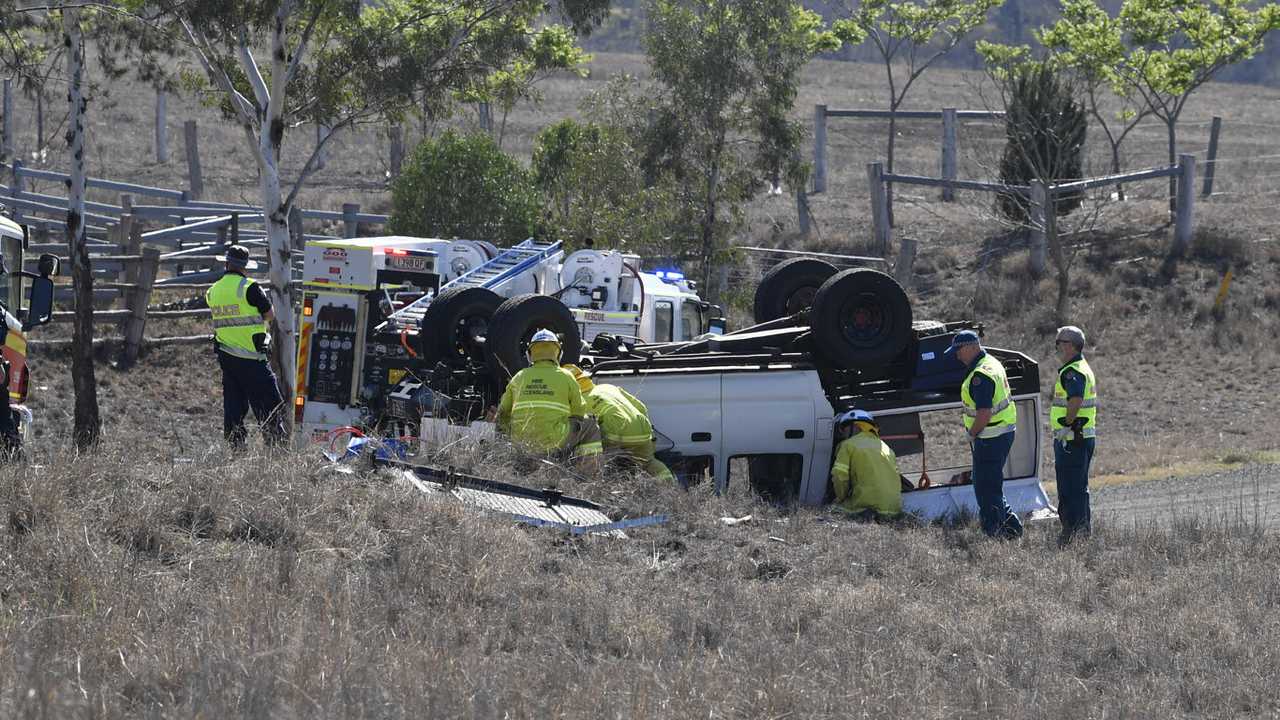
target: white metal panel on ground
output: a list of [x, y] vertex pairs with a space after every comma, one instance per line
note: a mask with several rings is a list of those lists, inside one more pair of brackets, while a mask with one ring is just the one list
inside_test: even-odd
[[[656, 524], [665, 521], [665, 517], [657, 516], [615, 522], [599, 509], [582, 505], [574, 498], [565, 502], [549, 501], [545, 498], [472, 487], [457, 487], [447, 488], [444, 484], [421, 478], [410, 469], [403, 469], [399, 472], [402, 478], [424, 493], [448, 495], [467, 505], [491, 512], [508, 515], [521, 522], [546, 527], [553, 527], [577, 534], [601, 534], [623, 539], [627, 538], [622, 528]], [[526, 490], [532, 496], [539, 491]]]
[[[972, 484], [952, 486], [943, 486], [903, 493], [903, 511], [930, 521], [965, 513], [976, 517], [979, 512]], [[1036, 518], [1057, 517], [1053, 507], [1037, 477], [1006, 481], [1003, 486], [1006, 501], [1014, 512], [1020, 515], [1033, 514]]]

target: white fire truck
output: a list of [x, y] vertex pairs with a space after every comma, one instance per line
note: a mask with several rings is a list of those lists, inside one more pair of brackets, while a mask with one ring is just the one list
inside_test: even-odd
[[649, 273], [638, 269], [638, 257], [613, 251], [584, 249], [566, 256], [560, 243], [540, 244], [531, 239], [503, 251], [486, 242], [393, 236], [308, 242], [305, 248], [295, 418], [305, 438], [318, 439], [339, 426], [376, 427], [388, 420], [415, 422], [429, 386], [448, 387], [454, 412], [469, 418], [480, 417], [514, 372], [525, 366], [526, 341], [538, 329], [548, 327], [563, 336], [566, 363], [577, 361], [582, 345], [602, 336], [634, 342], [682, 342], [724, 327], [718, 308], [701, 301], [691, 284], [674, 272]]

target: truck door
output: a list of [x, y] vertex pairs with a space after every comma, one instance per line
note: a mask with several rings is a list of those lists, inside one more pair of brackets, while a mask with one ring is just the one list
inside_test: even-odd
[[[726, 460], [723, 472], [719, 476], [722, 489], [745, 482], [763, 498], [780, 503], [801, 501], [809, 494], [806, 480], [813, 474], [815, 440], [819, 430], [813, 385], [817, 375], [811, 371], [773, 371], [724, 373], [722, 382], [724, 429], [722, 456]], [[819, 389], [818, 397], [825, 401]]]
[[619, 375], [597, 376], [594, 381], [618, 385], [646, 403], [658, 441], [658, 451], [663, 451], [668, 445], [683, 458], [670, 469], [686, 484], [693, 485], [709, 479], [722, 477], [722, 458], [721, 374], [712, 373]]

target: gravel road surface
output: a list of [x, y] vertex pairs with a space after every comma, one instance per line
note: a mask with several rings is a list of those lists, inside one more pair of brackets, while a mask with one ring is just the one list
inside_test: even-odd
[[1096, 519], [1113, 522], [1164, 525], [1181, 520], [1198, 520], [1255, 523], [1271, 526], [1280, 526], [1280, 464], [1255, 464], [1213, 474], [1137, 482], [1132, 484], [1102, 487], [1092, 491], [1092, 505]]

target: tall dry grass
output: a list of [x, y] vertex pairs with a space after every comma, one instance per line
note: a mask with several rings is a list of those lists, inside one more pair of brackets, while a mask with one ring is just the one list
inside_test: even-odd
[[[0, 469], [0, 506], [6, 510], [0, 571], [0, 713], [7, 717], [903, 717], [1236, 717], [1280, 713], [1272, 669], [1280, 658], [1277, 538], [1243, 519], [1160, 528], [1101, 525], [1093, 541], [1058, 552], [1053, 529], [1034, 528], [1024, 542], [988, 542], [973, 528], [858, 526], [807, 512], [785, 514], [736, 494], [721, 498], [617, 481], [590, 487], [566, 479], [561, 486], [637, 512], [660, 507], [674, 515], [669, 525], [633, 532], [633, 539], [569, 538], [421, 496], [385, 474], [334, 474], [312, 455], [230, 457], [217, 449], [180, 465], [137, 456], [119, 443], [90, 458], [38, 452], [37, 464]], [[718, 518], [747, 515], [754, 522], [726, 528]]]

